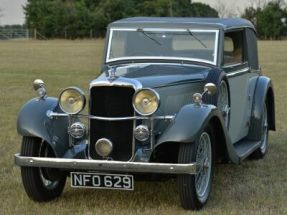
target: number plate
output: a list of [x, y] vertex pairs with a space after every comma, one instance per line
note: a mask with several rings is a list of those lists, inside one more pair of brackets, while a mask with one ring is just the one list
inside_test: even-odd
[[134, 190], [134, 179], [132, 175], [107, 174], [97, 173], [89, 173], [75, 172], [71, 172], [71, 186], [73, 187], [88, 188], [111, 189], [130, 190]]

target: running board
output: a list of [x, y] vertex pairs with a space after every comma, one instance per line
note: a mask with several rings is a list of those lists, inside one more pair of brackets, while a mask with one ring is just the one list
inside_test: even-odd
[[240, 141], [234, 144], [234, 149], [237, 155], [238, 155], [239, 161], [241, 161], [248, 157], [250, 155], [257, 149], [260, 147], [261, 143], [261, 141], [252, 141], [243, 139], [243, 140]]

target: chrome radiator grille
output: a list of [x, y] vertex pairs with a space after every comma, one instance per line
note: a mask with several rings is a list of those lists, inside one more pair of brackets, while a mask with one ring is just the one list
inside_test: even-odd
[[[94, 159], [102, 159], [102, 157], [97, 154], [95, 148], [95, 144], [98, 139], [102, 138], [106, 138], [113, 142], [113, 150], [110, 156], [113, 160], [126, 161], [130, 160], [132, 156], [133, 150], [133, 128], [134, 124], [133, 120], [123, 121], [116, 121], [112, 122], [95, 120], [91, 119], [90, 124], [90, 142], [89, 149], [90, 157]], [[132, 98], [134, 93], [134, 89], [129, 87], [101, 86], [97, 86], [90, 89], [90, 114], [92, 115], [106, 117], [126, 117], [134, 115], [134, 109], [132, 103]]]

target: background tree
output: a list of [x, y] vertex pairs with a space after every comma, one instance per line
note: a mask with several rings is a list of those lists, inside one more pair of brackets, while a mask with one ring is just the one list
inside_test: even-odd
[[37, 29], [38, 32], [45, 37], [52, 38], [56, 37], [75, 38], [81, 38], [89, 36], [92, 32], [96, 32], [96, 36], [104, 36], [108, 24], [116, 20], [123, 18], [135, 16], [157, 16], [161, 17], [168, 16], [183, 16], [218, 17], [217, 11], [208, 5], [199, 3], [190, 3], [190, 0], [183, 0], [179, 1], [173, 0], [145, 0], [141, 1], [135, 0], [28, 0], [24, 9], [26, 17], [26, 24], [31, 29]]
[[[256, 27], [257, 31], [259, 37], [263, 39], [280, 39], [281, 37], [282, 36], [286, 34], [286, 20], [287, 14], [285, 5], [283, 0], [276, 0], [274, 1], [270, 1], [269, 3], [265, 4], [265, 2], [261, 2], [257, 4], [258, 6], [257, 8], [251, 7], [245, 8], [244, 13], [243, 12], [242, 17], [247, 19], [251, 21]], [[264, 5], [263, 7], [258, 7], [261, 6]]]
[[281, 9], [279, 1], [275, 1], [273, 2], [269, 2], [265, 8], [261, 11], [258, 12], [256, 21], [257, 21], [256, 25], [257, 23], [258, 32], [262, 38], [267, 39], [279, 39], [281, 35], [283, 35], [285, 29], [284, 25], [281, 20], [284, 17], [286, 17], [285, 11]]

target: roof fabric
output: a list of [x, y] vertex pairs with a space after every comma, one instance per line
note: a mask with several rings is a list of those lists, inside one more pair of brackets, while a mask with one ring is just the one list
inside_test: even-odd
[[249, 21], [245, 19], [239, 18], [211, 18], [179, 17], [135, 17], [131, 18], [127, 18], [116, 21], [112, 23], [111, 22], [111, 26], [115, 26], [118, 24], [169, 24], [173, 25], [177, 24], [194, 25], [194, 24], [201, 25], [210, 25], [216, 27], [222, 28], [225, 30], [234, 28], [247, 27], [252, 29], [255, 31], [254, 25]]

